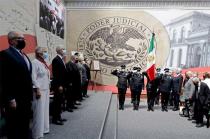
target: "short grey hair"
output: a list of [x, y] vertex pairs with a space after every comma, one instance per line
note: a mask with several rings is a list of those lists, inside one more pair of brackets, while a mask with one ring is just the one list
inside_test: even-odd
[[35, 51], [36, 55], [37, 53], [41, 53], [42, 51], [42, 47], [36, 47]]
[[59, 46], [57, 47], [56, 48], [56, 52], [59, 53], [59, 51], [63, 48]]
[[195, 77], [191, 80], [196, 83], [200, 81], [201, 80], [197, 77]]
[[11, 40], [17, 37], [17, 33], [14, 31], [10, 31], [8, 34], [8, 40]]
[[11, 40], [15, 38], [19, 35], [19, 36], [23, 38], [25, 37], [21, 34], [18, 34], [18, 33], [14, 31], [10, 31], [7, 36], [8, 36], [8, 40]]

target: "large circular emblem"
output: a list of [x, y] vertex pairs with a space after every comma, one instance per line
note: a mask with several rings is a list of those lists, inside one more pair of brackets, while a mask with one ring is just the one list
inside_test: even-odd
[[152, 32], [149, 28], [139, 21], [130, 18], [124, 17], [106, 17], [108, 18], [103, 18], [92, 23], [86, 27], [80, 35], [78, 41], [77, 45], [78, 51], [82, 51], [85, 56], [93, 60], [99, 60], [101, 64], [101, 69], [104, 74], [110, 75], [111, 70], [118, 67], [124, 63], [127, 67], [127, 68], [131, 68], [135, 66], [141, 67], [142, 69], [146, 69], [146, 64], [147, 50], [149, 46], [151, 37], [152, 37]]

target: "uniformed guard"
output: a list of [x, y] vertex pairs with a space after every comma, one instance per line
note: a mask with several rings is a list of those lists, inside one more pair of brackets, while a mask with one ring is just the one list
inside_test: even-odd
[[155, 78], [154, 80], [150, 80], [148, 74], [145, 72], [142, 73], [147, 77], [146, 92], [147, 90], [147, 101], [148, 107], [147, 111], [154, 111], [154, 105], [155, 99], [158, 97], [156, 96], [160, 94], [157, 93], [157, 89], [159, 84], [162, 77], [162, 74], [156, 74]]
[[138, 110], [140, 101], [140, 97], [142, 90], [144, 87], [144, 78], [143, 74], [140, 73], [141, 69], [142, 68], [136, 67], [134, 67], [133, 70], [133, 72], [130, 72], [130, 77], [129, 75], [130, 79], [129, 81], [131, 93], [134, 95], [132, 97], [133, 101], [133, 110]]
[[169, 70], [170, 69], [166, 68], [164, 69], [165, 73], [162, 78], [160, 82], [159, 89], [159, 90], [161, 94], [161, 101], [162, 111], [167, 111], [165, 112], [169, 111], [167, 109], [169, 97], [170, 91], [171, 93], [172, 85], [172, 77], [170, 75]]
[[122, 65], [121, 68], [120, 72], [119, 70], [115, 70], [111, 72], [113, 73], [110, 73], [118, 77], [117, 88], [118, 86], [118, 90], [119, 106], [119, 110], [124, 110], [125, 95], [127, 90], [128, 84], [128, 79], [129, 75], [128, 72], [125, 71], [126, 66], [124, 65]]
[[[157, 87], [156, 90], [153, 89], [153, 91], [155, 91], [156, 96], [155, 96], [155, 103], [156, 105], [159, 105], [160, 92], [159, 92], [159, 88], [158, 87], [159, 87], [159, 84], [161, 83], [156, 81], [155, 87]], [[156, 80], [159, 80], [160, 81], [161, 78], [162, 78], [163, 73], [161, 73], [161, 68], [158, 68], [156, 69], [156, 75], [155, 75], [156, 77], [155, 78], [156, 78]], [[156, 86], [157, 85], [157, 86]]]

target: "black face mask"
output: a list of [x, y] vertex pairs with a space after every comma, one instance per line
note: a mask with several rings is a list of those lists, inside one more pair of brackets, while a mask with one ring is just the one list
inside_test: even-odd
[[17, 49], [23, 50], [21, 49], [24, 49], [26, 44], [25, 41], [26, 40], [18, 40], [17, 43], [18, 41], [17, 47], [16, 45]]

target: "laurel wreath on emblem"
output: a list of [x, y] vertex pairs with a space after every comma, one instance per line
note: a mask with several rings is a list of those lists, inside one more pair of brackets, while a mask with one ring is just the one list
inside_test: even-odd
[[85, 51], [86, 55], [92, 59], [96, 59], [100, 61], [101, 63], [112, 66], [119, 66], [123, 64], [129, 64], [134, 63], [143, 66], [146, 64], [145, 59], [147, 51], [147, 47], [146, 44], [145, 44], [140, 47], [135, 47], [131, 45], [128, 44], [127, 41], [132, 38], [133, 39], [144, 39], [144, 35], [143, 37], [139, 32], [132, 28], [127, 27], [123, 27], [119, 25], [113, 26], [108, 27], [104, 27], [98, 30], [89, 37], [86, 42], [86, 47]]

